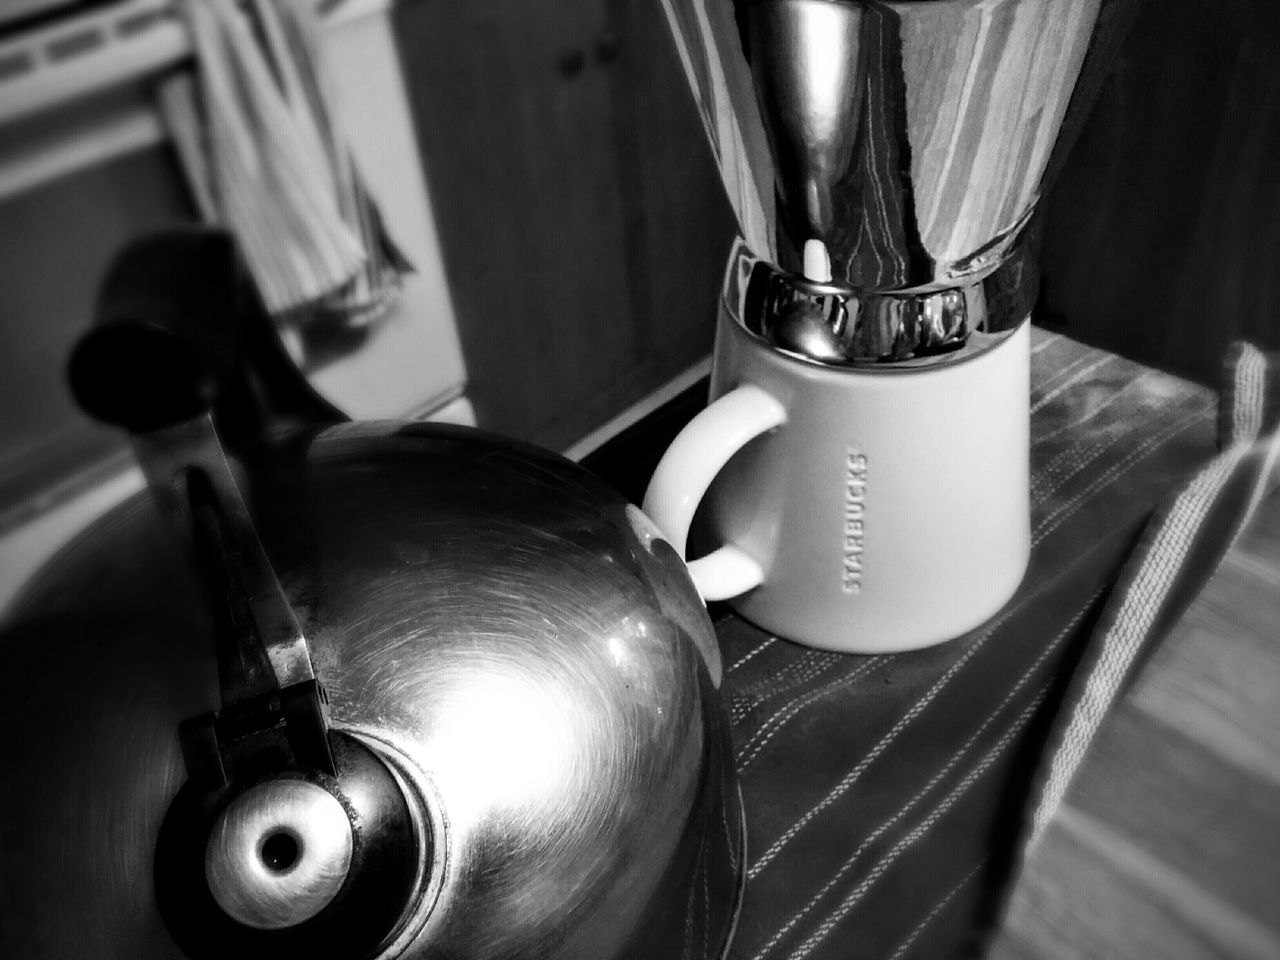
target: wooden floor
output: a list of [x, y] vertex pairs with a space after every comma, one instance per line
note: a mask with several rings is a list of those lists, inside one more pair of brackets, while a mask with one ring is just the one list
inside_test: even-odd
[[1280, 496], [1271, 495], [1210, 584], [1109, 719], [1056, 818], [1031, 857], [1017, 887], [1006, 927], [990, 954], [994, 960], [1099, 958], [1157, 960], [1180, 958], [1280, 958]]

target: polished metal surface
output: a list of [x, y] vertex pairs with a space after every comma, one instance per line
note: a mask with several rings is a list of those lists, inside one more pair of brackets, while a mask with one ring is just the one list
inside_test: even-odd
[[132, 437], [135, 453], [160, 508], [170, 513], [175, 526], [193, 525], [193, 514], [200, 511], [199, 500], [207, 500], [207, 508], [216, 511], [219, 519], [219, 565], [225, 569], [214, 577], [234, 577], [246, 601], [247, 627], [260, 639], [264, 662], [237, 661], [231, 674], [222, 677], [222, 707], [315, 678], [303, 631], [263, 550], [247, 508], [220, 443], [211, 415], [207, 413], [181, 423]]
[[352, 858], [353, 836], [346, 814], [339, 801], [321, 787], [303, 780], [271, 780], [249, 788], [229, 805], [218, 818], [206, 849], [205, 872], [209, 888], [219, 906], [238, 922], [257, 929], [283, 929], [309, 920], [333, 900], [347, 877]]
[[[1094, 28], [1100, 0], [935, 0], [931, 2], [883, 2], [875, 0], [662, 0], [743, 237], [754, 254], [801, 278], [821, 245], [831, 275], [808, 278], [828, 283], [847, 304], [849, 333], [841, 362], [883, 362], [947, 353], [974, 332], [996, 333], [1014, 330], [1027, 316], [1014, 311], [1034, 299], [1034, 271], [1008, 269], [1030, 218]], [[991, 303], [984, 290], [1002, 270], [997, 287], [1023, 286], [1016, 295]], [[758, 323], [769, 327], [777, 317], [766, 313]]]
[[[410, 913], [385, 956], [610, 960], [722, 956], [736, 912], [742, 878], [742, 824], [726, 712], [715, 688], [721, 666], [710, 621], [679, 558], [638, 511], [583, 471], [560, 458], [460, 428], [366, 423], [288, 439], [252, 477], [249, 501], [267, 555], [308, 639], [315, 672], [327, 688], [331, 725], [375, 747], [422, 805], [419, 821], [436, 833]], [[151, 503], [139, 500], [107, 519], [43, 573], [18, 603], [22, 621], [4, 639], [15, 684], [0, 704], [10, 788], [0, 793], [0, 954], [7, 957], [174, 957], [180, 955], [155, 908], [152, 861], [159, 824], [183, 779], [177, 721], [218, 705], [218, 682], [209, 617], [185, 563]]]
[[986, 322], [992, 312], [1004, 318], [1020, 317], [1024, 323], [1033, 306], [1036, 286], [1035, 262], [1018, 250], [982, 281], [964, 289], [953, 289], [915, 295], [862, 295], [832, 283], [820, 283], [787, 272], [757, 256], [739, 239], [731, 250], [720, 295], [721, 308], [757, 337], [795, 358], [830, 366], [856, 367], [862, 371], [892, 372], [953, 363], [975, 355], [1001, 342], [1010, 331]]
[[783, 303], [781, 296], [774, 299], [771, 312], [772, 322], [764, 326], [761, 332], [774, 346], [800, 356], [828, 363], [838, 363], [845, 360], [847, 345], [843, 337], [849, 329], [848, 312], [841, 297], [818, 289], [813, 288], [801, 294], [792, 287]]

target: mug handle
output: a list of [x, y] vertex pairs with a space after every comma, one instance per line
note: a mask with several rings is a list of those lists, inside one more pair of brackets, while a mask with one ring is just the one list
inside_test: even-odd
[[[756, 385], [744, 384], [714, 401], [690, 421], [670, 445], [655, 470], [643, 500], [643, 509], [682, 558], [686, 555], [688, 533], [698, 505], [721, 468], [750, 440], [786, 422], [786, 410], [776, 398]], [[697, 560], [688, 563], [689, 574], [704, 601], [729, 599], [759, 585], [765, 577], [759, 564], [738, 547], [728, 544]]]

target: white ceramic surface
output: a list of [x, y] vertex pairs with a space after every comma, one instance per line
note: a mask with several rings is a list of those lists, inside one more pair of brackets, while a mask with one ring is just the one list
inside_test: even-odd
[[959, 636], [994, 614], [1016, 590], [1026, 568], [1030, 547], [1028, 475], [1029, 409], [1029, 323], [995, 345], [966, 347], [973, 356], [917, 368], [868, 370], [808, 363], [772, 349], [721, 311], [710, 387], [713, 401], [673, 443], [655, 472], [643, 506], [677, 549], [684, 552], [696, 512], [705, 522], [711, 553], [689, 564], [705, 600], [727, 599], [747, 619], [788, 639], [827, 649], [869, 654], [920, 648]]

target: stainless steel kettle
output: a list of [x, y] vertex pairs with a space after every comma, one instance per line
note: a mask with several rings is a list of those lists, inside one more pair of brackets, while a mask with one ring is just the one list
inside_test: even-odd
[[[0, 956], [31, 957], [593, 958], [722, 957], [728, 945], [743, 885], [743, 825], [713, 627], [682, 562], [641, 512], [584, 470], [558, 456], [470, 429], [413, 423], [315, 424], [327, 411], [302, 388], [238, 363], [228, 318], [244, 311], [233, 245], [224, 234], [196, 230], [149, 239], [124, 252], [103, 289], [99, 323], [73, 354], [72, 385], [90, 413], [130, 428], [153, 494], [109, 515], [30, 584], [4, 640], [8, 682], [0, 703], [6, 789], [0, 792]], [[255, 435], [255, 395], [284, 389], [311, 406], [290, 428]], [[240, 433], [234, 460], [225, 458], [218, 433]], [[240, 336], [260, 342], [265, 329], [241, 321]]]

